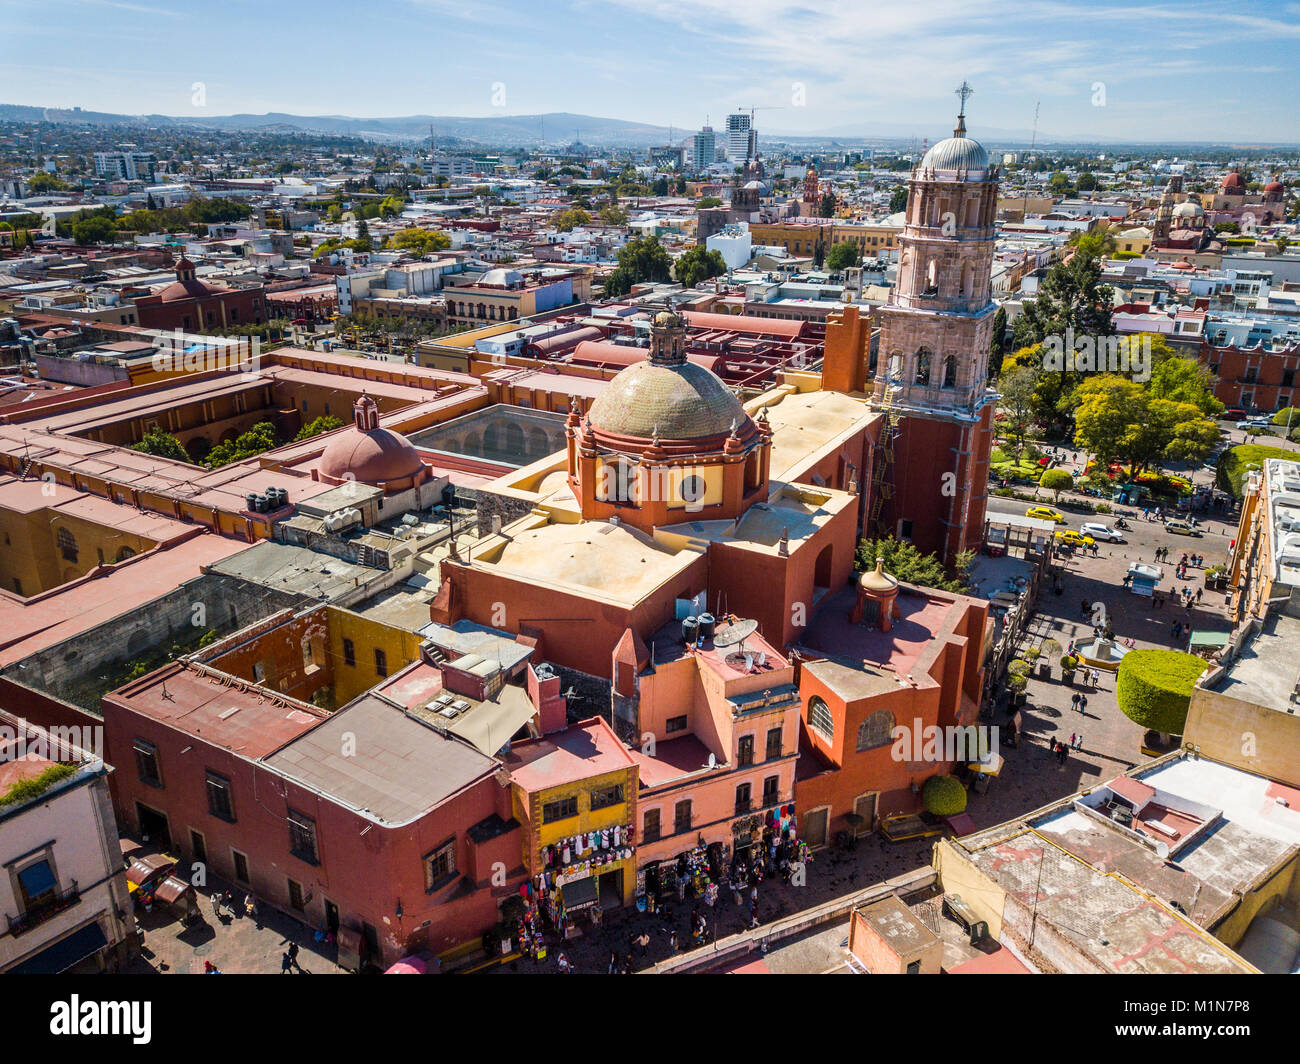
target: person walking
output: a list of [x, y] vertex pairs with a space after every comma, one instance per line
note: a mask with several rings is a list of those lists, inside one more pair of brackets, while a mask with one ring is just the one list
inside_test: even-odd
[[300, 947], [297, 942], [292, 942], [289, 947], [287, 955], [295, 971], [302, 975], [303, 971], [299, 963], [298, 958]]
[[289, 953], [286, 951], [282, 956], [282, 965], [280, 974], [289, 974], [291, 971], [292, 961]]
[[1075, 742], [1075, 737], [1076, 739], [1075, 733], [1071, 733], [1069, 739], [1069, 743], [1072, 749]]
[[671, 929], [669, 936], [669, 950], [670, 954], [675, 954], [678, 950], [677, 932], [676, 929]]
[[1086, 715], [1087, 703], [1087, 699], [1086, 695], [1081, 695], [1080, 699], [1079, 710], [1080, 714]]
[[650, 940], [648, 933], [643, 930], [634, 940], [635, 944], [640, 948], [641, 957], [644, 958], [648, 955], [648, 947]]
[[1083, 747], [1083, 735], [1080, 733], [1077, 737], [1076, 743], [1074, 749], [1081, 751]]

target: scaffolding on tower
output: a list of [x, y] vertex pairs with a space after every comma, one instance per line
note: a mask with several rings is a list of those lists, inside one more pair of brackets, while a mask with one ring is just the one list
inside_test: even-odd
[[894, 397], [901, 387], [901, 382], [897, 374], [888, 373], [878, 406], [885, 419], [878, 446], [879, 453], [873, 465], [870, 526], [877, 539], [887, 538], [892, 532], [882, 524], [884, 503], [894, 495], [893, 467], [895, 459], [894, 452], [894, 440], [898, 432], [899, 411], [894, 403]]

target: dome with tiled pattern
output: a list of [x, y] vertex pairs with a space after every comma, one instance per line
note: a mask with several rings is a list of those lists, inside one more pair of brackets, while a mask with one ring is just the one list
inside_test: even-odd
[[733, 424], [744, 425], [750, 421], [740, 402], [720, 378], [704, 367], [690, 362], [668, 365], [645, 361], [626, 368], [615, 376], [592, 404], [588, 415], [593, 429], [612, 436], [680, 441], [710, 438], [730, 434]]

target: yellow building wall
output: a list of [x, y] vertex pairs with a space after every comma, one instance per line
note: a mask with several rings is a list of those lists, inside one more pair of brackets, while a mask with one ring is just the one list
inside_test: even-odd
[[[630, 767], [538, 792], [524, 793], [516, 784], [515, 792], [516, 815], [534, 825], [534, 831], [525, 835], [524, 847], [528, 847], [530, 835], [537, 850], [569, 837], [616, 826], [638, 826], [635, 822], [635, 795], [637, 787], [637, 774], [635, 768]], [[637, 862], [635, 852], [630, 859], [612, 863], [599, 869], [599, 873], [622, 870], [623, 874], [623, 905], [631, 904], [635, 896]], [[548, 803], [577, 796], [578, 815], [549, 823], [543, 821], [543, 809]], [[616, 785], [622, 785], [624, 801], [598, 810], [591, 810], [591, 792]], [[540, 854], [525, 852], [522, 857], [527, 868], [539, 868]]]
[[1278, 902], [1295, 902], [1300, 894], [1300, 876], [1296, 873], [1300, 865], [1300, 855], [1294, 855], [1263, 884], [1244, 898], [1236, 909], [1211, 930], [1217, 938], [1234, 949], [1244, 936], [1257, 915], [1265, 913]]
[[1006, 898], [1005, 891], [982, 872], [946, 839], [936, 844], [933, 851], [932, 864], [937, 873], [945, 894], [956, 894], [971, 907], [979, 919], [987, 922], [991, 938], [996, 941], [1001, 938], [1003, 915]]
[[1292, 786], [1300, 786], [1300, 717], [1239, 700], [1218, 692], [1196, 689], [1191, 698], [1183, 742], [1200, 748], [1200, 756]]
[[[328, 628], [328, 646], [333, 664], [335, 705], [341, 706], [374, 687], [385, 678], [376, 672], [375, 649], [382, 649], [386, 655], [387, 677], [419, 658], [420, 637], [416, 633], [364, 617], [342, 608], [331, 607]], [[352, 640], [355, 664], [347, 664], [344, 648], [344, 639]]]
[[[101, 564], [113, 565], [124, 548], [137, 555], [155, 548], [157, 542], [137, 534], [121, 531], [44, 507], [28, 514], [0, 508], [0, 585], [25, 597], [30, 597], [92, 572]], [[65, 529], [75, 538], [76, 560], [64, 558], [58, 543], [59, 529]]]

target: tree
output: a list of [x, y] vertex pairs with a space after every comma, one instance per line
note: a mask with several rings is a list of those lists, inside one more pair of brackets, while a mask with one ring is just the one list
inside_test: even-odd
[[901, 581], [927, 587], [961, 593], [968, 589], [968, 572], [974, 558], [967, 553], [959, 554], [954, 561], [953, 574], [949, 575], [937, 555], [921, 553], [913, 544], [890, 537], [874, 539], [864, 539], [859, 543], [855, 558], [855, 567], [860, 571], [874, 570], [878, 558], [884, 558], [884, 570]]
[[206, 464], [212, 469], [259, 454], [277, 446], [273, 422], [263, 421], [256, 424], [248, 431], [238, 436], [234, 440], [218, 444], [208, 454]]
[[704, 196], [696, 203], [697, 209], [706, 209], [718, 207], [722, 205], [722, 201], [719, 197], [713, 196]]
[[819, 216], [825, 218], [829, 218], [834, 217], [837, 201], [833, 192], [827, 191], [821, 197], [818, 210]]
[[850, 267], [857, 265], [861, 260], [856, 243], [849, 241], [843, 241], [833, 246], [826, 258], [826, 267], [829, 271], [838, 273]]
[[888, 210], [891, 215], [905, 210], [907, 205], [909, 192], [906, 186], [898, 186], [893, 189], [890, 200]]
[[1052, 174], [1049, 178], [1047, 186], [1049, 191], [1055, 195], [1067, 195], [1071, 190], [1071, 186], [1068, 177], [1062, 172], [1057, 172]]
[[1000, 396], [998, 409], [1006, 414], [1002, 425], [1016, 438], [1015, 459], [1019, 460], [1024, 444], [1024, 438], [1033, 422], [1035, 397], [1038, 375], [1030, 365], [1017, 365], [1003, 372], [998, 385]]
[[1105, 374], [1085, 381], [1077, 390], [1078, 406], [1075, 416], [1075, 442], [1093, 454], [1104, 464], [1117, 461], [1128, 465], [1133, 477], [1164, 460], [1199, 460], [1212, 450], [1218, 439], [1218, 425], [1194, 405], [1153, 396], [1139, 384], [1114, 374]]
[[313, 437], [342, 427], [344, 423], [340, 418], [332, 415], [323, 415], [316, 418], [301, 428], [294, 439], [299, 441], [309, 439]]
[[1170, 735], [1183, 735], [1191, 696], [1196, 682], [1208, 666], [1205, 660], [1195, 655], [1169, 650], [1130, 650], [1122, 659], [1118, 671], [1116, 694], [1120, 709], [1132, 720], [1146, 729]]
[[627, 226], [629, 219], [628, 210], [612, 204], [601, 208], [599, 215], [600, 220], [605, 224], [613, 226]]
[[654, 235], [632, 239], [618, 252], [618, 266], [607, 279], [605, 288], [608, 295], [622, 295], [631, 289], [632, 285], [646, 281], [662, 282], [671, 279], [672, 259]]
[[554, 224], [557, 231], [568, 232], [577, 227], [589, 224], [591, 220], [590, 213], [578, 207], [572, 207], [558, 215], [555, 219]]
[[728, 270], [725, 261], [718, 251], [711, 251], [700, 245], [692, 247], [677, 259], [674, 270], [678, 282], [688, 289], [692, 288], [704, 280], [723, 274]]
[[[1177, 354], [1162, 337], [1149, 337], [1153, 367], [1147, 389], [1152, 397], [1193, 405], [1204, 415], [1216, 417], [1224, 411], [1224, 404], [1213, 394], [1211, 374], [1195, 360]], [[1139, 341], [1147, 341], [1147, 334], [1141, 334]]]
[[927, 779], [922, 787], [922, 800], [925, 811], [935, 816], [944, 817], [957, 815], [965, 811], [967, 803], [967, 792], [961, 782], [953, 776], [945, 775], [935, 775]]
[[96, 215], [85, 217], [79, 217], [71, 223], [72, 238], [79, 244], [95, 244], [112, 242], [116, 236], [116, 229], [112, 220], [101, 215]]
[[146, 453], [155, 456], [167, 458], [189, 463], [191, 458], [187, 451], [175, 436], [154, 427], [145, 434], [141, 441], [133, 446], [134, 450]]
[[1040, 480], [1040, 485], [1045, 489], [1054, 492], [1054, 503], [1059, 503], [1059, 498], [1061, 491], [1072, 489], [1074, 482], [1074, 478], [1068, 471], [1058, 468], [1053, 468], [1045, 471]]
[[388, 248], [408, 250], [415, 257], [422, 257], [435, 251], [444, 250], [451, 246], [451, 238], [446, 234], [436, 230], [414, 227], [402, 231], [389, 238], [387, 244]]
[[1076, 254], [1081, 253], [1096, 258], [1104, 257], [1114, 252], [1116, 245], [1115, 239], [1108, 227], [1103, 225], [1099, 228], [1087, 231], [1077, 231], [1070, 237], [1069, 244], [1076, 248]]
[[1099, 184], [1097, 178], [1091, 172], [1083, 172], [1079, 177], [1076, 183], [1076, 188], [1078, 192], [1091, 192], [1097, 189]]
[[31, 194], [42, 194], [50, 192], [69, 191], [73, 188], [52, 174], [44, 172], [39, 172], [24, 180], [28, 190]]
[[988, 375], [995, 378], [1001, 374], [1006, 338], [1007, 313], [1002, 306], [997, 306], [992, 323], [988, 364]]

